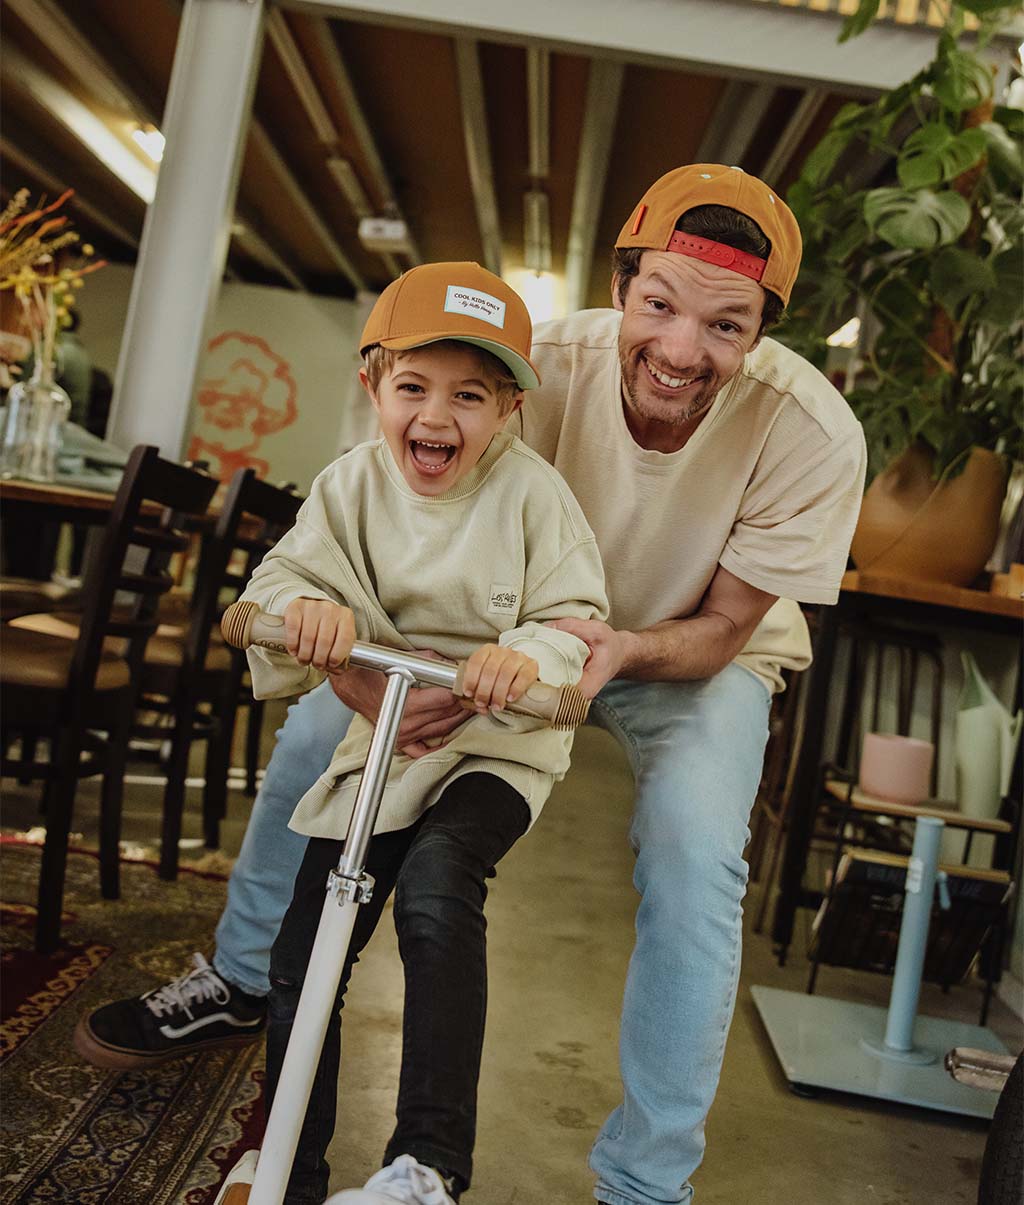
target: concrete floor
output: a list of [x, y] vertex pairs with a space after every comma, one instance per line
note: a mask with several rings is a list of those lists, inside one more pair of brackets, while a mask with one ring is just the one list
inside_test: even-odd
[[[554, 792], [537, 827], [515, 848], [500, 868], [489, 899], [490, 1005], [481, 1086], [474, 1190], [464, 1199], [484, 1205], [567, 1205], [592, 1199], [593, 1178], [585, 1166], [589, 1145], [620, 1093], [616, 1056], [618, 1017], [636, 900], [631, 884], [632, 858], [625, 841], [631, 785], [625, 761], [607, 735], [585, 729], [577, 740], [573, 772]], [[806, 979], [802, 934], [786, 969], [776, 967], [768, 937], [747, 933], [740, 991], [719, 1092], [707, 1126], [707, 1157], [694, 1179], [697, 1201], [704, 1205], [973, 1205], [987, 1125], [980, 1122], [833, 1094], [807, 1100], [790, 1093], [749, 995], [752, 983], [802, 990]], [[376, 1168], [392, 1124], [401, 1040], [402, 975], [391, 924], [383, 923], [354, 975], [346, 1017], [338, 1128], [330, 1153], [333, 1189], [361, 1184]], [[885, 977], [823, 969], [819, 992], [884, 1006], [890, 981]], [[153, 842], [159, 794], [155, 787], [130, 787], [125, 812], [125, 839]], [[975, 1022], [981, 994], [973, 984], [944, 995], [925, 987], [922, 1012]], [[997, 999], [989, 1022], [1011, 1049], [1020, 1049], [1024, 1033], [1020, 1020]], [[31, 794], [5, 790], [5, 827], [35, 823]], [[249, 808], [244, 796], [234, 795], [223, 838], [226, 852], [236, 853]], [[91, 789], [85, 787], [75, 827], [88, 836], [94, 824]], [[757, 899], [754, 885], [747, 903], [748, 925]], [[194, 811], [185, 832], [199, 833]]]

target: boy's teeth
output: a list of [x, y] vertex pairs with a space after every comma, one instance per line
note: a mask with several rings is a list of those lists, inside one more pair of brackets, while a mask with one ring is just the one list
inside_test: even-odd
[[454, 454], [455, 449], [451, 444], [430, 441], [414, 440], [411, 443], [411, 448], [414, 458], [419, 462], [428, 467], [435, 468], [445, 465]]

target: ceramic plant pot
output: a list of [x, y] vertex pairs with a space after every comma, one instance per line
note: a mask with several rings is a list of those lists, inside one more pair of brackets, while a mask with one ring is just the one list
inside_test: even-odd
[[983, 448], [973, 448], [962, 472], [937, 483], [931, 476], [932, 458], [929, 449], [914, 444], [877, 476], [866, 491], [850, 553], [858, 569], [898, 578], [937, 581], [967, 587], [983, 570], [997, 539], [1000, 513], [1006, 482], [1005, 459]]

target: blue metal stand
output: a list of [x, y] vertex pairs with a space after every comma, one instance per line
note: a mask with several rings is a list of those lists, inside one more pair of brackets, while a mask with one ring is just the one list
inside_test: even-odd
[[788, 1080], [796, 1088], [817, 1088], [842, 1091], [960, 1114], [991, 1118], [997, 1095], [956, 1082], [943, 1069], [943, 1055], [954, 1046], [966, 1046], [1006, 1054], [1004, 1044], [987, 1028], [916, 1015], [933, 899], [938, 877], [938, 856], [944, 822], [936, 818], [920, 817], [916, 822], [914, 842], [907, 873], [906, 890], [889, 1010], [760, 986], [751, 988], [754, 1001]]

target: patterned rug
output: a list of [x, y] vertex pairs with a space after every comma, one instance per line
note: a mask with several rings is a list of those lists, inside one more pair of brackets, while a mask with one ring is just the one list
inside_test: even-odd
[[83, 1062], [72, 1049], [72, 1033], [80, 1015], [102, 1003], [161, 984], [189, 968], [191, 951], [207, 949], [225, 898], [225, 876], [182, 869], [175, 883], [161, 882], [151, 861], [122, 862], [122, 900], [103, 902], [98, 893], [98, 861], [93, 853], [73, 849], [69, 855], [62, 948], [52, 956], [37, 956], [32, 947], [40, 848], [23, 840], [2, 837], [2, 979], [0, 983], [0, 1063], [3, 1151], [0, 1161], [0, 1203], [10, 1205], [211, 1205], [222, 1180], [244, 1150], [258, 1145], [262, 1122], [263, 1044], [174, 1061], [143, 1072], [105, 1072]]

